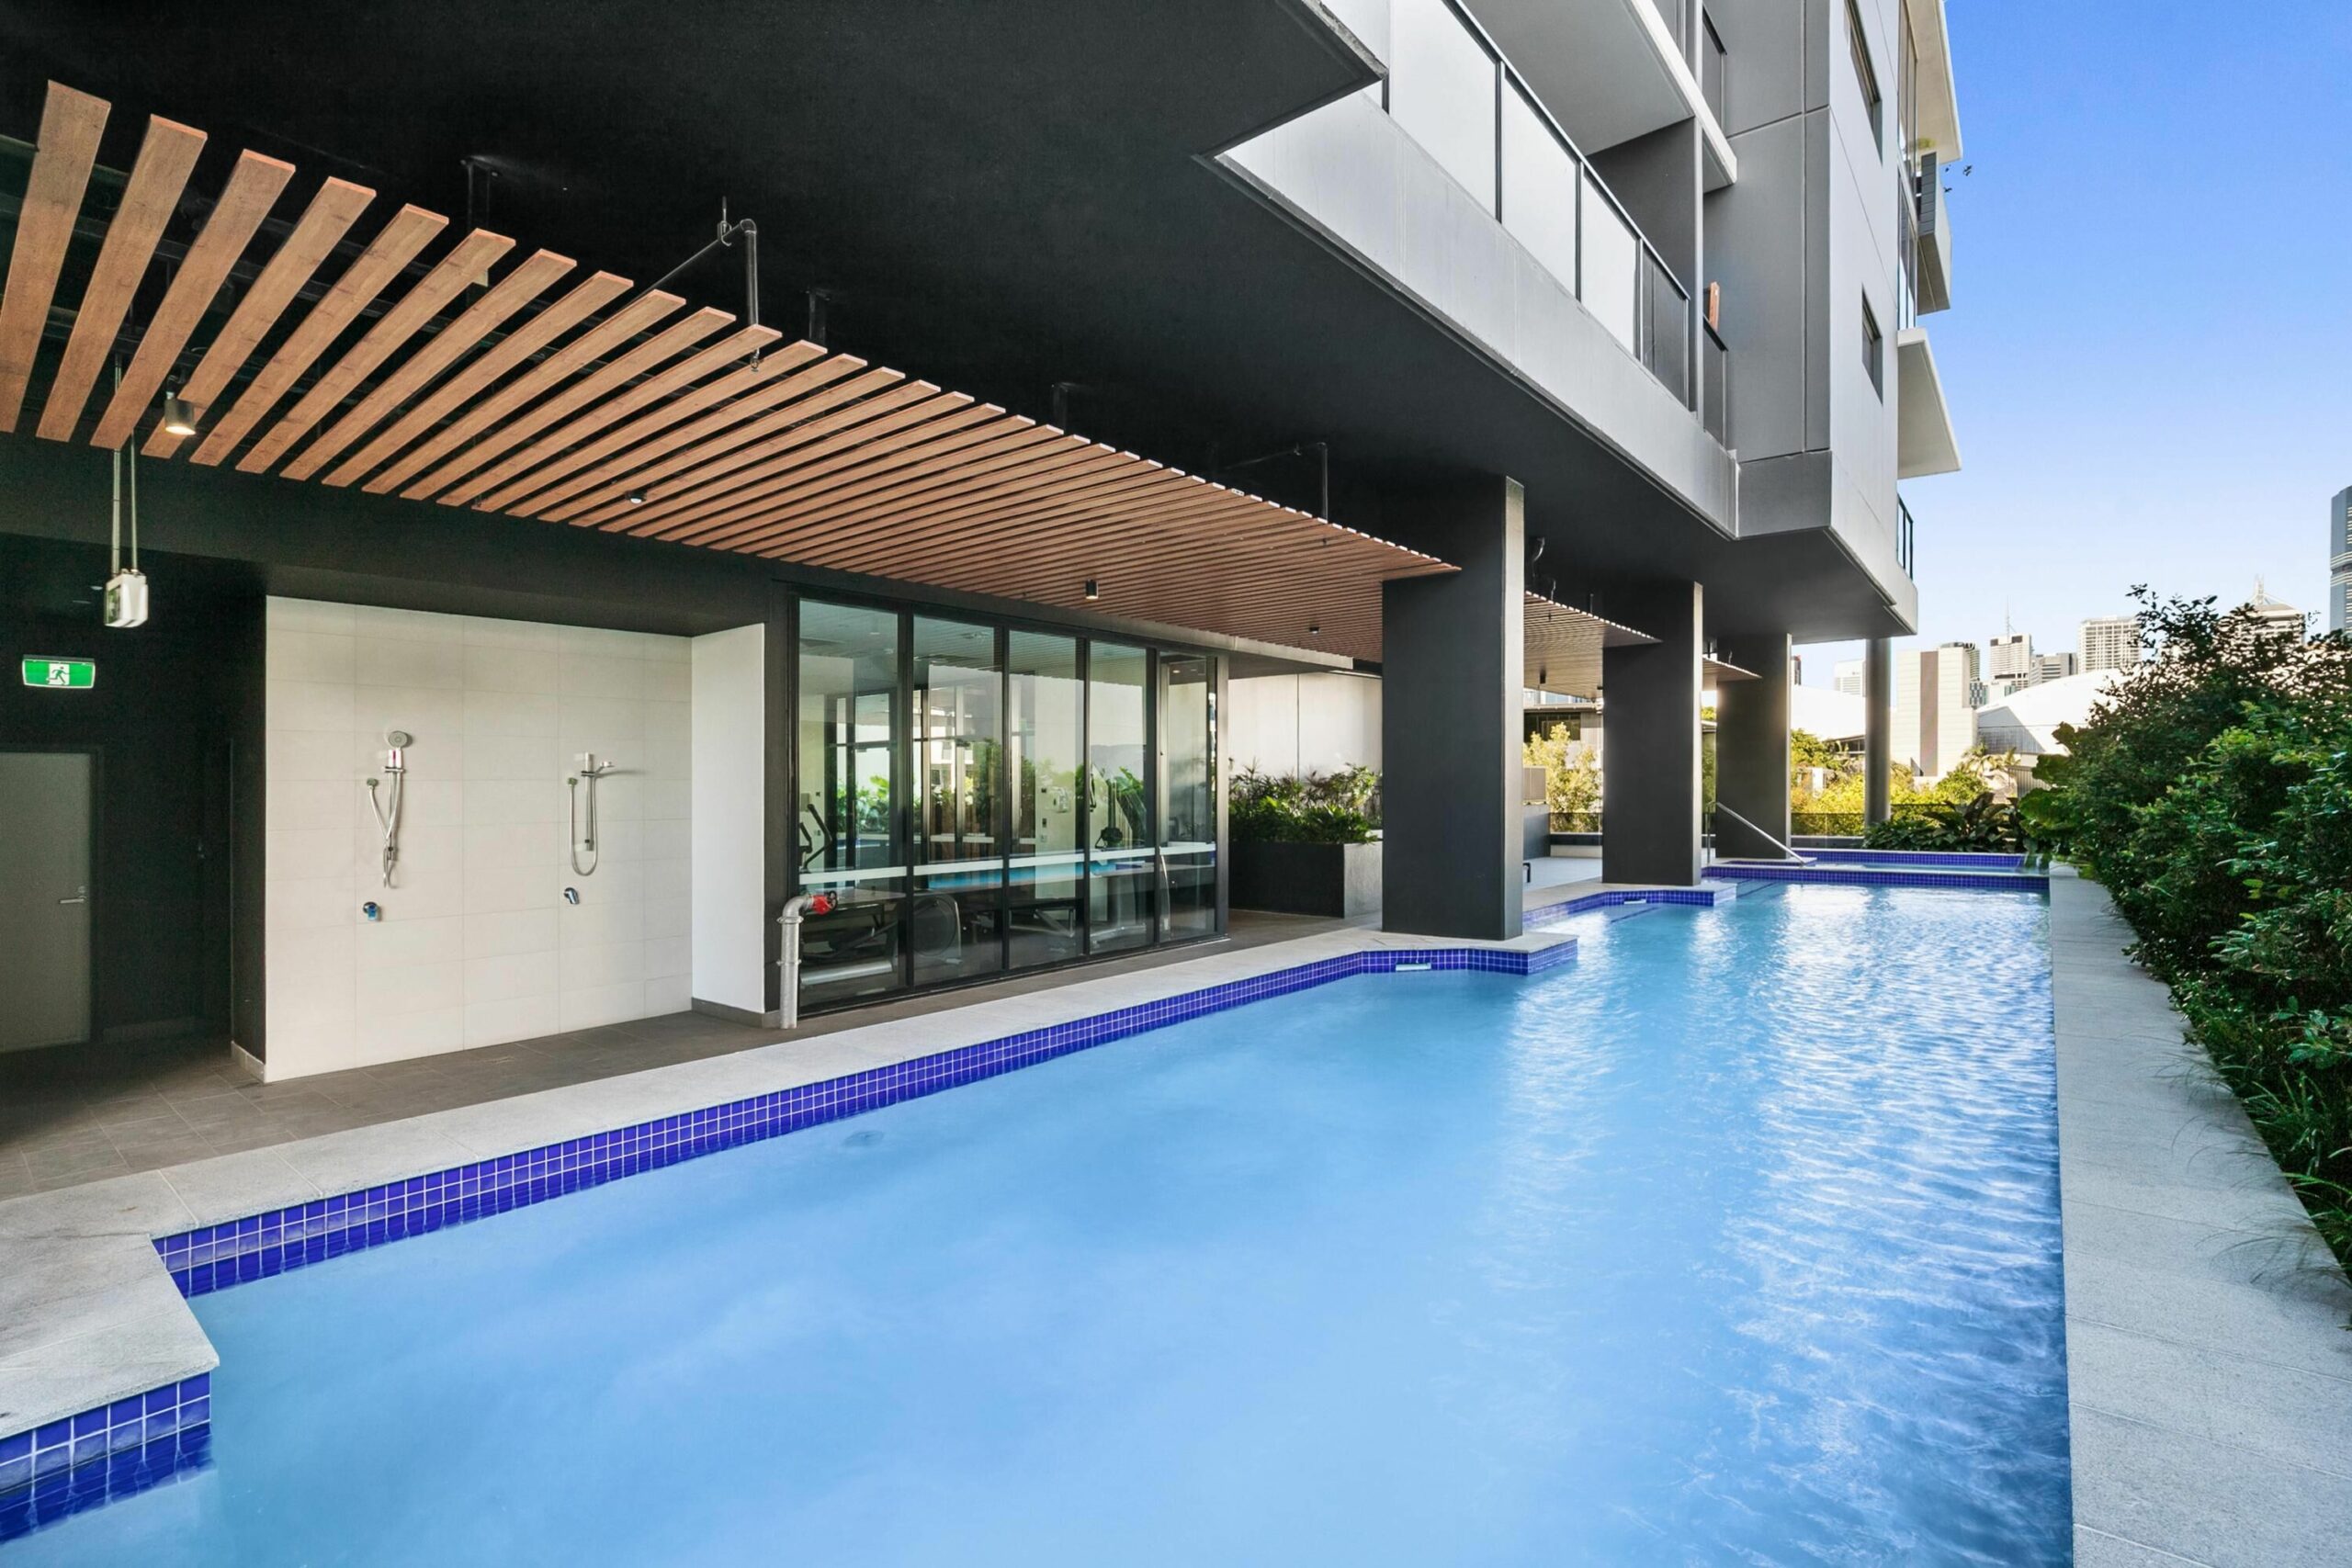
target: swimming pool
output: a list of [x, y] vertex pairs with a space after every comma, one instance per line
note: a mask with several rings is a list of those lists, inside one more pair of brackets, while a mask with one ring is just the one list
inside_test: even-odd
[[2064, 1562], [2069, 1519], [2045, 907], [2037, 897], [1803, 885], [1616, 921], [1578, 919], [1579, 961], [1535, 979], [1453, 971], [1362, 976], [1182, 1024], [855, 1118], [197, 1299], [220, 1355], [210, 1469], [17, 1541], [10, 1561], [55, 1562]]

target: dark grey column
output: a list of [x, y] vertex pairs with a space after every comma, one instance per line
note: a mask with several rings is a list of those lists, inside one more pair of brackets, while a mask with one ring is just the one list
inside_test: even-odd
[[780, 962], [783, 940], [778, 919], [786, 902], [794, 895], [797, 856], [797, 802], [793, 791], [797, 761], [797, 728], [791, 699], [797, 627], [797, 604], [784, 582], [770, 583], [763, 626], [765, 753], [763, 895], [766, 1010], [775, 1015], [782, 1007]]
[[[1696, 884], [1701, 867], [1701, 697], [1702, 686], [1702, 591], [1698, 583], [1676, 583], [1626, 599], [1622, 619], [1659, 640], [1644, 646], [1605, 649], [1603, 658], [1604, 734], [1602, 874], [1607, 881], [1687, 886]], [[1619, 618], [1619, 605], [1613, 600], [1609, 613]]]
[[1891, 735], [1893, 681], [1891, 640], [1883, 638], [1870, 640], [1865, 647], [1863, 688], [1866, 706], [1864, 739], [1864, 817], [1866, 824], [1883, 822], [1890, 817]]
[[1713, 821], [1714, 850], [1719, 857], [1778, 857], [1790, 838], [1790, 778], [1791, 638], [1784, 636], [1741, 638], [1734, 654], [1739, 663], [1758, 672], [1758, 680], [1722, 682], [1716, 691], [1716, 810]]
[[1460, 567], [1455, 573], [1388, 582], [1383, 593], [1384, 929], [1424, 934], [1499, 941], [1522, 930], [1520, 777], [1523, 697], [1523, 498], [1517, 481], [1497, 478], [1404, 501], [1391, 497], [1382, 531]]

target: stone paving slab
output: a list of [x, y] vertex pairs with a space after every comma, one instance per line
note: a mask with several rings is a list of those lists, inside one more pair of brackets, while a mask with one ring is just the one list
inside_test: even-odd
[[2237, 1102], [2184, 1033], [2164, 987], [2123, 956], [2132, 936], [2097, 885], [2060, 874], [2050, 887], [2076, 1568], [2247, 1568], [2352, 1563], [2352, 1289]]

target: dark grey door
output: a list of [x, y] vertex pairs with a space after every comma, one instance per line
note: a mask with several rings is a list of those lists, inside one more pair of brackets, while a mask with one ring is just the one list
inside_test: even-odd
[[89, 1037], [91, 812], [93, 760], [88, 753], [60, 751], [0, 751], [0, 1050], [81, 1042]]

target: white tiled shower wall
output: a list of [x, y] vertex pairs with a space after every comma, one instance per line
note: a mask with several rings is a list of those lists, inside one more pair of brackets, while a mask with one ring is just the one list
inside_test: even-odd
[[[688, 638], [274, 598], [267, 602], [266, 1076], [271, 1081], [682, 1010], [690, 1006], [691, 671]], [[412, 733], [396, 886], [379, 886], [380, 839], [363, 781], [380, 775], [386, 728]], [[602, 860], [584, 876], [570, 864], [566, 778], [584, 750], [617, 764], [597, 787]], [[384, 913], [371, 923], [359, 911], [372, 898]]]

